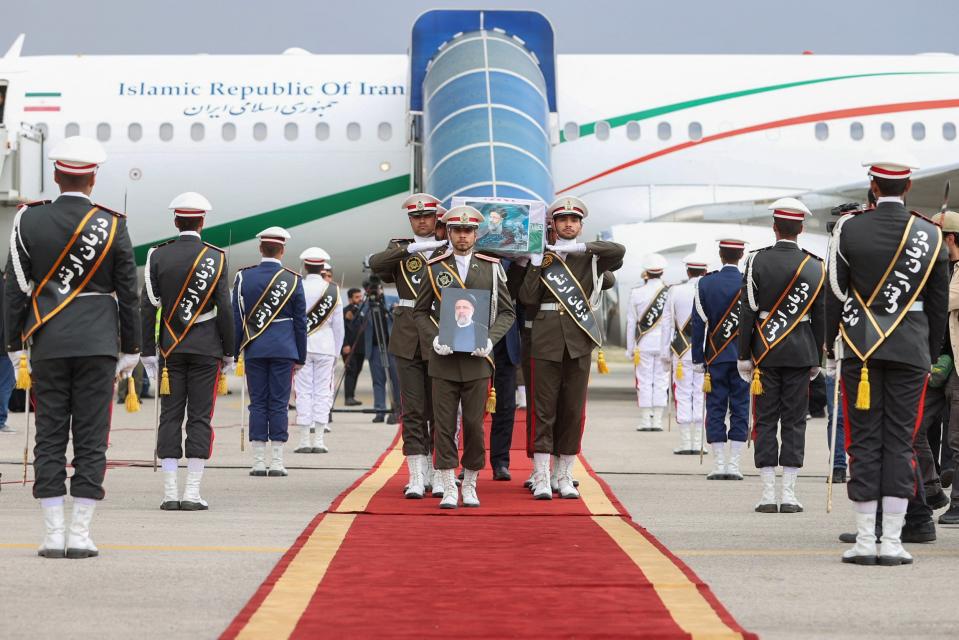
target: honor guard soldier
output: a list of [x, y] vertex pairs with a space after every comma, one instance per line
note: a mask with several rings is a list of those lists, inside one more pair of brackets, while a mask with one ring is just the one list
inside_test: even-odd
[[[90, 201], [99, 165], [106, 160], [106, 153], [97, 141], [76, 136], [64, 139], [48, 156], [54, 163], [54, 179], [62, 193], [55, 201], [35, 203], [21, 208], [14, 218], [5, 282], [5, 337], [7, 352], [23, 378], [28, 377], [27, 366], [32, 364], [32, 385], [36, 400], [35, 479], [33, 494], [42, 504], [46, 533], [38, 555], [50, 558], [84, 558], [99, 555], [89, 533], [96, 502], [102, 499], [108, 437], [116, 377], [127, 378], [139, 360], [140, 342], [136, 264], [124, 216]], [[73, 454], [70, 493], [74, 499], [69, 534], [65, 531], [66, 449], [72, 434]]]
[[666, 302], [670, 288], [661, 281], [667, 262], [662, 255], [653, 253], [646, 256], [643, 262], [644, 283], [632, 289], [627, 310], [626, 334], [627, 338], [627, 357], [633, 361], [638, 403], [640, 410], [640, 423], [636, 431], [662, 431], [662, 416], [667, 403], [667, 391], [670, 377], [668, 344], [663, 345], [662, 334], [672, 321], [668, 316]]
[[434, 496], [439, 495], [441, 483], [432, 466], [433, 437], [431, 433], [431, 385], [428, 372], [429, 355], [432, 351], [430, 344], [418, 334], [416, 323], [413, 317], [413, 307], [426, 270], [426, 263], [436, 250], [447, 246], [447, 240], [437, 240], [434, 235], [437, 222], [437, 211], [442, 209], [438, 199], [428, 194], [417, 193], [406, 199], [401, 207], [408, 216], [414, 239], [391, 239], [387, 249], [370, 257], [370, 269], [385, 282], [395, 284], [400, 299], [393, 312], [393, 323], [388, 350], [395, 358], [400, 389], [402, 412], [403, 451], [409, 471], [409, 481], [405, 494], [407, 498], [416, 499], [422, 498], [428, 486], [432, 487]]
[[[826, 345], [831, 350], [838, 333], [843, 339], [829, 355], [839, 359], [837, 374], [847, 401], [844, 407], [851, 479], [846, 488], [856, 511], [857, 535], [855, 546], [843, 554], [843, 563], [897, 565], [913, 563], [911, 555], [902, 548], [901, 535], [909, 499], [915, 495], [918, 479], [913, 439], [921, 416], [922, 402], [931, 367], [940, 353], [947, 315], [948, 289], [948, 258], [939, 226], [906, 208], [903, 200], [911, 185], [910, 177], [919, 164], [907, 154], [886, 153], [865, 164], [871, 177], [870, 190], [878, 197], [875, 210], [841, 217], [832, 234], [828, 270]], [[881, 545], [877, 551], [875, 530], [878, 502], [882, 501]]]
[[[236, 338], [235, 351], [242, 362], [250, 395], [249, 416], [249, 437], [254, 455], [250, 476], [287, 476], [283, 463], [283, 447], [288, 438], [288, 410], [293, 374], [305, 363], [307, 355], [306, 303], [302, 281], [297, 273], [283, 267], [281, 260], [287, 240], [291, 237], [284, 228], [271, 227], [259, 233], [261, 260], [260, 264], [238, 270], [233, 289], [233, 306]], [[268, 472], [265, 462], [267, 440], [272, 443], [272, 457]]]
[[[462, 410], [462, 430], [464, 478], [462, 484], [463, 506], [478, 507], [477, 482], [479, 472], [485, 465], [484, 431], [483, 427], [484, 413], [495, 411], [495, 392], [489, 392], [493, 371], [492, 346], [506, 334], [515, 319], [514, 307], [507, 288], [506, 275], [497, 258], [473, 252], [477, 237], [477, 229], [484, 219], [479, 211], [469, 206], [457, 206], [450, 209], [444, 216], [451, 248], [444, 253], [429, 260], [426, 271], [427, 282], [419, 289], [414, 312], [422, 341], [431, 345], [428, 373], [432, 380], [433, 415], [436, 428], [435, 443], [435, 466], [442, 480], [443, 497], [439, 507], [446, 509], [457, 508], [458, 500], [455, 472], [458, 462], [456, 438], [458, 409]], [[455, 287], [490, 291], [490, 311], [486, 344], [469, 352], [454, 352], [452, 345], [441, 344], [439, 336], [439, 315], [444, 293]]]
[[295, 378], [297, 423], [300, 427], [300, 439], [295, 453], [327, 453], [328, 449], [324, 441], [324, 434], [328, 428], [330, 413], [334, 399], [334, 372], [337, 356], [342, 348], [344, 336], [343, 309], [340, 289], [333, 283], [329, 253], [318, 247], [310, 247], [300, 255], [305, 275], [303, 282], [306, 308], [307, 354], [305, 365], [298, 371]]
[[[755, 461], [763, 483], [762, 497], [754, 510], [765, 513], [794, 513], [804, 511], [795, 494], [796, 480], [804, 459], [806, 421], [810, 381], [818, 375], [823, 353], [825, 327], [823, 287], [826, 269], [820, 258], [800, 248], [796, 240], [803, 229], [804, 218], [811, 213], [803, 203], [793, 198], [782, 198], [771, 205], [776, 244], [751, 253], [747, 261], [741, 299], [740, 331], [738, 341], [738, 369], [743, 381], [750, 385], [754, 404]], [[776, 466], [783, 467], [781, 496], [777, 507], [775, 484]]]
[[[200, 485], [206, 461], [211, 456], [214, 436], [211, 424], [220, 375], [225, 375], [233, 366], [234, 328], [228, 281], [228, 267], [223, 250], [200, 240], [206, 213], [213, 207], [200, 193], [186, 192], [174, 198], [170, 205], [180, 236], [149, 250], [144, 269], [144, 285], [140, 306], [144, 348], [141, 358], [148, 375], [159, 387], [161, 407], [156, 446], [164, 477], [164, 497], [160, 508], [164, 510], [206, 510], [209, 504], [200, 497]], [[184, 452], [182, 433], [185, 419], [187, 478], [182, 500], [178, 494], [177, 480], [178, 462]]]
[[[706, 415], [704, 420], [707, 440], [714, 455], [714, 467], [706, 479], [715, 480], [743, 480], [739, 463], [748, 435], [749, 387], [738, 374], [737, 365], [740, 301], [742, 275], [737, 265], [743, 257], [745, 242], [741, 240], [724, 239], [719, 241], [719, 254], [723, 265], [722, 269], [703, 276], [696, 285], [692, 334], [692, 359], [694, 371], [704, 374], [703, 390], [705, 394]], [[730, 415], [729, 431], [726, 427], [727, 411]], [[726, 441], [730, 442], [728, 458], [726, 454]]]
[[707, 271], [707, 260], [691, 254], [684, 259], [688, 281], [670, 287], [665, 312], [670, 321], [662, 332], [663, 350], [670, 352], [677, 423], [681, 444], [673, 450], [676, 455], [696, 455], [702, 448], [703, 386], [703, 373], [694, 371], [692, 360], [692, 319], [696, 284]]
[[519, 302], [536, 309], [530, 336], [530, 374], [534, 471], [532, 491], [535, 499], [551, 499], [550, 474], [550, 453], [559, 455], [557, 476], [559, 494], [564, 498], [577, 498], [579, 494], [572, 482], [572, 467], [580, 450], [585, 418], [585, 404], [593, 349], [603, 343], [599, 323], [592, 310], [601, 292], [603, 273], [617, 269], [625, 254], [625, 246], [606, 241], [578, 242], [588, 210], [583, 200], [573, 197], [561, 197], [547, 208], [557, 235], [556, 244], [548, 244], [544, 255], [534, 254], [519, 293]]

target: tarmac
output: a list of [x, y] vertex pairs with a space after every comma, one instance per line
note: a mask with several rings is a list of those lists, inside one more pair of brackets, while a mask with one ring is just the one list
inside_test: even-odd
[[[214, 421], [216, 440], [201, 492], [211, 508], [204, 512], [161, 512], [162, 476], [152, 463], [154, 400], [143, 400], [143, 410], [133, 415], [116, 406], [106, 481], [107, 496], [98, 509], [91, 532], [101, 552], [98, 558], [80, 561], [40, 559], [35, 551], [42, 538], [42, 515], [28, 483], [21, 486], [25, 415], [12, 413], [9, 421], [19, 433], [0, 436], [0, 628], [1, 638], [215, 638], [222, 632], [310, 520], [372, 465], [394, 437], [396, 426], [371, 423], [369, 414], [338, 413], [326, 439], [330, 454], [293, 454], [295, 434], [287, 445], [286, 462], [291, 475], [285, 478], [248, 477], [249, 447], [240, 452], [240, 380], [231, 377], [231, 395], [219, 398]], [[953, 579], [959, 574], [959, 527], [938, 527], [938, 541], [909, 547], [916, 564], [902, 567], [864, 567], [841, 564], [838, 534], [854, 525], [844, 485], [835, 486], [833, 513], [826, 514], [826, 473], [829, 468], [824, 419], [811, 419], [807, 429], [806, 463], [796, 491], [806, 510], [798, 514], [760, 514], [753, 511], [761, 490], [749, 449], [743, 459], [745, 481], [705, 481], [711, 460], [671, 454], [679, 439], [677, 432], [645, 433], [636, 432], [637, 412], [629, 365], [611, 357], [612, 374], [591, 380], [584, 454], [631, 514], [704, 579], [741, 625], [764, 638], [923, 638], [955, 636]], [[364, 371], [358, 398], [371, 405], [369, 377]], [[637, 636], [642, 634], [642, 618], [636, 617]], [[429, 585], [424, 585], [424, 607], [430, 596]], [[513, 477], [518, 492], [525, 478]]]

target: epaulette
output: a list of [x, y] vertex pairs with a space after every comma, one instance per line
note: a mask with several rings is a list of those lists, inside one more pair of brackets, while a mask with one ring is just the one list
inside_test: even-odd
[[257, 264], [252, 264], [254, 265], [249, 265], [244, 267], [240, 267], [237, 271], [241, 271], [253, 268], [259, 265]]
[[757, 253], [771, 248], [775, 245], [767, 245], [769, 246], [762, 247], [749, 251], [749, 254]]
[[178, 238], [171, 238], [154, 246], [153, 249], [157, 249], [164, 246], [174, 243], [177, 239]]
[[53, 201], [50, 200], [38, 200], [22, 204], [21, 206], [26, 207], [31, 207], [49, 204]]
[[213, 249], [222, 253], [225, 253], [224, 249], [210, 243], [204, 241], [203, 244], [207, 247]]
[[824, 262], [823, 258], [822, 258], [808, 250], [800, 247], [801, 250], [808, 255], [817, 260], [821, 262]]
[[117, 217], [122, 218], [127, 218], [126, 214], [121, 213], [116, 211], [97, 203], [93, 203], [95, 207], [99, 209], [107, 212]]
[[719, 273], [719, 270], [714, 270], [708, 272], [702, 276], [704, 278], [711, 275]]
[[298, 277], [302, 278], [302, 275], [298, 272], [294, 270], [290, 269], [286, 267], [281, 267], [285, 270], [297, 276]]
[[935, 225], [941, 227], [941, 225], [930, 218], [914, 210], [910, 210], [909, 213]]
[[408, 244], [413, 242], [413, 239], [409, 238], [394, 238], [389, 241], [390, 244], [394, 243], [398, 245], [403, 244]]
[[449, 250], [441, 255], [435, 257], [428, 260], [427, 264], [432, 264], [443, 260], [451, 255], [452, 255], [452, 250]]
[[490, 262], [500, 264], [500, 259], [496, 257], [487, 255], [480, 253], [474, 253], [474, 257]]

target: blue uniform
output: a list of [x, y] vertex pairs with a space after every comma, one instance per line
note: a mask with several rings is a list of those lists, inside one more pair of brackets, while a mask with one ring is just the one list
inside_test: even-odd
[[[288, 405], [290, 397], [294, 364], [304, 364], [307, 353], [306, 315], [305, 298], [302, 281], [298, 278], [293, 296], [264, 331], [244, 348], [243, 355], [248, 389], [250, 394], [249, 441], [287, 442], [288, 437]], [[260, 264], [237, 272], [232, 298], [236, 331], [236, 351], [238, 355], [243, 338], [245, 317], [256, 303], [276, 273], [284, 267], [278, 260], [264, 259]]]
[[[737, 368], [738, 342], [732, 338], [707, 367], [712, 382], [712, 392], [706, 395], [706, 427], [708, 443], [721, 443], [729, 440], [745, 442], [747, 438], [749, 402], [749, 385], [740, 378]], [[697, 307], [692, 316], [692, 357], [695, 364], [705, 363], [704, 348], [708, 333], [719, 324], [734, 298], [742, 288], [742, 274], [736, 266], [726, 264], [721, 270], [710, 273], [700, 279], [697, 286]], [[727, 408], [731, 416], [728, 437], [725, 422]], [[705, 322], [699, 311], [706, 316]], [[739, 314], [735, 307], [732, 312]]]

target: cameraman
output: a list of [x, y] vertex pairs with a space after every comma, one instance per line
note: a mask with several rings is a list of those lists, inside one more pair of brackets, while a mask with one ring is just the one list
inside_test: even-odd
[[362, 370], [366, 355], [364, 329], [360, 311], [364, 295], [360, 289], [350, 288], [347, 294], [347, 304], [344, 311], [345, 338], [341, 353], [344, 364], [345, 406], [357, 406], [363, 403], [355, 399], [355, 391], [358, 377]]
[[364, 283], [365, 297], [357, 312], [364, 329], [365, 352], [368, 356], [373, 386], [374, 408], [378, 411], [371, 422], [378, 423], [397, 424], [396, 410], [400, 405], [399, 388], [395, 360], [391, 354], [386, 353], [389, 370], [393, 412], [386, 416], [387, 410], [386, 396], [387, 380], [381, 350], [386, 351], [392, 326], [392, 308], [397, 302], [397, 297], [384, 295], [381, 279], [374, 275]]

